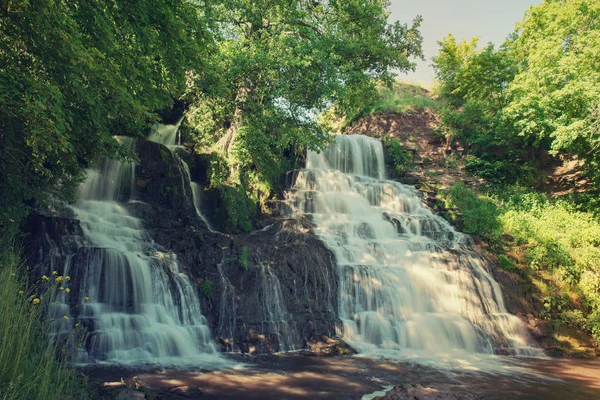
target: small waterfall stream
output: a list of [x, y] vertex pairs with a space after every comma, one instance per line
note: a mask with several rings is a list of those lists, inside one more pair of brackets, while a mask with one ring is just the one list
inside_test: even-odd
[[201, 212], [201, 195], [202, 189], [200, 185], [192, 180], [189, 165], [177, 155], [177, 150], [182, 149], [179, 128], [183, 120], [183, 116], [175, 125], [165, 125], [156, 123], [153, 127], [152, 131], [148, 138], [150, 141], [164, 145], [171, 150], [181, 163], [187, 176], [192, 192], [192, 198], [197, 216], [201, 218], [211, 232], [214, 232], [209, 222]]
[[487, 270], [483, 259], [473, 250], [470, 237], [454, 230], [447, 222], [424, 205], [417, 190], [409, 186], [385, 179], [384, 157], [380, 141], [360, 135], [344, 136], [335, 136], [335, 142], [320, 154], [309, 151], [305, 170], [296, 171], [294, 187], [287, 193], [287, 202], [295, 214], [310, 216], [315, 226], [315, 232], [336, 255], [340, 285], [339, 290], [339, 313], [343, 323], [343, 338], [362, 352], [416, 351], [431, 354], [454, 352], [471, 353], [509, 353], [521, 355], [542, 355], [540, 351], [534, 348], [525, 327], [519, 319], [505, 310], [499, 286]]
[[130, 197], [133, 192], [134, 163], [102, 159], [97, 168], [87, 170], [88, 178], [79, 188], [79, 200], [71, 208], [83, 231], [83, 237], [79, 239], [80, 245], [75, 254], [61, 255], [67, 262], [62, 266], [50, 263], [68, 281], [69, 293], [62, 292], [59, 297], [60, 301], [51, 308], [51, 316], [64, 332], [80, 325], [87, 331], [78, 361], [82, 363], [103, 362], [121, 364], [179, 365], [184, 364], [213, 366], [222, 363], [201, 310], [195, 287], [181, 271], [176, 255], [154, 245], [144, 230], [142, 221], [129, 213], [125, 204], [120, 202], [125, 191]]

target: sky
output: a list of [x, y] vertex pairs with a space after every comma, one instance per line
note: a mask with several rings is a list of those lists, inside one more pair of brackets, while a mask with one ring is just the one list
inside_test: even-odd
[[458, 40], [471, 38], [477, 36], [481, 37], [480, 44], [491, 42], [497, 45], [502, 44], [506, 38], [514, 29], [516, 23], [522, 20], [524, 13], [530, 6], [541, 4], [543, 0], [390, 0], [390, 23], [399, 20], [403, 23], [410, 23], [416, 15], [422, 15], [424, 19], [421, 28], [425, 61], [418, 61], [417, 72], [399, 75], [400, 80], [424, 84], [429, 84], [433, 81], [434, 75], [431, 58], [436, 55], [438, 48], [437, 42], [449, 33], [453, 34]]

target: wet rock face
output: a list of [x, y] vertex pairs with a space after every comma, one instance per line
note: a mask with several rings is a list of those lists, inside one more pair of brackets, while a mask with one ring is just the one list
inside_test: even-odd
[[[139, 139], [134, 146], [140, 160], [135, 171], [133, 200], [123, 204], [134, 216], [143, 220], [148, 237], [159, 249], [176, 254], [183, 269], [196, 284], [202, 305], [202, 311], [208, 320], [213, 336], [223, 351], [263, 353], [302, 349], [335, 335], [337, 296], [337, 282], [334, 256], [314, 234], [308, 221], [281, 218], [272, 220], [264, 229], [244, 235], [227, 235], [210, 231], [195, 212], [189, 181], [179, 159], [164, 146]], [[28, 263], [48, 271], [48, 260], [60, 260], [56, 253], [76, 255], [77, 269], [86, 268], [86, 261], [92, 254], [79, 251], [79, 239], [83, 234], [78, 220], [57, 213], [32, 215], [27, 228], [29, 235], [25, 247]], [[92, 253], [101, 252], [105, 249], [91, 249]], [[41, 269], [36, 269], [34, 273], [39, 277]]]
[[55, 262], [53, 257], [50, 257], [51, 253], [62, 254], [75, 254], [80, 246], [80, 239], [83, 234], [79, 222], [71, 216], [59, 216], [46, 213], [39, 213], [37, 214], [32, 214], [28, 219], [23, 229], [27, 233], [24, 243], [24, 253], [27, 264], [30, 266], [30, 271], [32, 278], [36, 278], [48, 272], [62, 269], [61, 261]]
[[[285, 219], [274, 220], [262, 230], [242, 235], [228, 235], [209, 231], [197, 216], [190, 201], [191, 191], [176, 158], [165, 152], [166, 148], [153, 142], [139, 141], [136, 147], [140, 160], [136, 173], [136, 198], [141, 201], [128, 205], [133, 213], [144, 220], [146, 228], [155, 242], [175, 253], [192, 280], [197, 284], [204, 314], [208, 318], [215, 339], [223, 351], [237, 351], [255, 353], [277, 352], [305, 348], [308, 341], [318, 341], [322, 335], [335, 335], [337, 295], [335, 260], [332, 253], [314, 235], [308, 221]], [[202, 160], [186, 160], [198, 176], [198, 167], [207, 164]], [[166, 195], [164, 187], [172, 187]]]
[[215, 339], [223, 351], [238, 351], [252, 353], [265, 353], [301, 349], [306, 347], [309, 341], [318, 341], [321, 336], [335, 334], [337, 287], [333, 255], [312, 233], [310, 226], [306, 221], [280, 219], [261, 230], [246, 235], [232, 236], [213, 232], [186, 230], [178, 231], [178, 240], [174, 241], [172, 236], [156, 230], [154, 236], [156, 241], [168, 240], [183, 266], [187, 268], [190, 277], [198, 286], [203, 312], [208, 319]]
[[[140, 214], [149, 225], [169, 226], [175, 226], [196, 225], [203, 222], [198, 222], [195, 213], [189, 181], [183, 169], [183, 165], [176, 155], [163, 145], [144, 140], [137, 140], [134, 148], [140, 160], [136, 167], [133, 199], [146, 203], [152, 207], [136, 209], [136, 214]], [[135, 203], [132, 207], [136, 207]]]

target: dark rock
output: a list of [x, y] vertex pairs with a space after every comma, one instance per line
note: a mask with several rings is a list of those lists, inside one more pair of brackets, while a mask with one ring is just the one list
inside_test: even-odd
[[53, 270], [61, 272], [64, 266], [64, 260], [55, 260], [46, 256], [52, 252], [60, 254], [74, 254], [80, 246], [80, 239], [83, 233], [82, 232], [79, 221], [71, 217], [67, 217], [49, 214], [39, 211], [30, 215], [24, 225], [23, 230], [26, 234], [24, 242], [24, 253], [27, 265], [29, 265], [32, 277], [38, 277], [44, 274], [51, 274]]
[[357, 351], [351, 346], [338, 337], [330, 337], [322, 335], [309, 339], [306, 344], [306, 351], [302, 354], [317, 356], [349, 355], [357, 354]]
[[[336, 266], [334, 256], [315, 235], [308, 220], [266, 217], [256, 224], [263, 228], [250, 234], [230, 235], [210, 231], [196, 214], [189, 180], [181, 162], [181, 158], [162, 145], [140, 139], [133, 145], [140, 160], [136, 168], [134, 198], [125, 204], [131, 214], [142, 219], [152, 247], [176, 254], [182, 268], [197, 285], [203, 312], [222, 351], [235, 351], [251, 353], [266, 353], [305, 348], [310, 343], [313, 348], [320, 338], [333, 336], [338, 322], [336, 317], [337, 293]], [[83, 233], [78, 221], [72, 218], [39, 213], [30, 217], [27, 226], [28, 235], [25, 251], [29, 265], [34, 266], [35, 276], [55, 270], [62, 274], [68, 256], [73, 278], [70, 285], [73, 299], [81, 298], [76, 282], [81, 280], [84, 270], [93, 262], [101, 265], [103, 255], [108, 249], [95, 248], [83, 243]], [[330, 344], [332, 353], [343, 354], [349, 351], [341, 340]], [[194, 165], [196, 177], [207, 173], [198, 170], [207, 166], [200, 160]], [[94, 331], [93, 321], [81, 321], [88, 331]], [[125, 309], [131, 306], [129, 299], [123, 299]]]
[[334, 334], [337, 321], [335, 307], [337, 296], [337, 284], [335, 278], [335, 263], [333, 255], [314, 235], [307, 221], [282, 219], [260, 230], [246, 235], [232, 236], [208, 233], [200, 249], [201, 256], [194, 259], [187, 258], [190, 274], [197, 282], [211, 281], [212, 293], [202, 295], [203, 309], [213, 328], [214, 334], [223, 351], [237, 351], [253, 353], [266, 353], [303, 348], [311, 337]]
[[134, 200], [140, 200], [147, 204], [130, 203], [131, 208], [136, 208], [135, 213], [150, 226], [184, 227], [190, 225], [206, 228], [201, 219], [196, 216], [191, 188], [181, 160], [165, 146], [141, 139], [136, 141], [134, 148], [140, 161], [136, 168]]
[[128, 389], [124, 390], [119, 391], [115, 398], [115, 400], [142, 400], [146, 399], [145, 394], [142, 392], [134, 390]]
[[384, 395], [373, 398], [373, 400], [477, 400], [481, 398], [476, 395], [468, 393], [460, 393], [453, 390], [436, 389], [422, 386], [418, 384], [414, 385], [403, 385], [395, 387]]

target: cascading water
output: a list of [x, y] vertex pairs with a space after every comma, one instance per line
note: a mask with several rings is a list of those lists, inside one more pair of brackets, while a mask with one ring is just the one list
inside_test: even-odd
[[155, 246], [144, 230], [142, 222], [129, 213], [125, 204], [118, 201], [124, 196], [122, 192], [133, 193], [133, 180], [136, 164], [103, 159], [97, 168], [87, 171], [88, 178], [79, 188], [79, 201], [71, 207], [84, 232], [77, 253], [66, 256], [64, 267], [57, 267], [65, 282], [68, 276], [70, 293], [61, 292], [60, 302], [51, 309], [55, 322], [59, 321], [63, 332], [81, 325], [87, 330], [79, 360], [83, 363], [102, 362], [123, 364], [198, 365], [218, 365], [221, 361], [202, 312], [195, 288], [181, 271], [175, 255]]
[[192, 180], [189, 166], [185, 161], [178, 156], [176, 150], [182, 149], [179, 128], [184, 117], [181, 117], [176, 124], [172, 125], [155, 124], [153, 127], [152, 132], [148, 138], [150, 141], [164, 145], [174, 153], [182, 164], [187, 176], [192, 192], [192, 199], [196, 213], [203, 221], [211, 232], [214, 232], [208, 220], [204, 216], [201, 211], [201, 193], [202, 189], [200, 185]]
[[385, 179], [384, 159], [381, 141], [360, 135], [344, 136], [335, 136], [335, 142], [320, 154], [309, 151], [305, 170], [297, 171], [294, 185], [287, 195], [288, 204], [296, 215], [310, 215], [317, 234], [336, 255], [339, 277], [339, 313], [343, 323], [343, 338], [362, 352], [412, 351], [430, 354], [454, 352], [471, 353], [508, 352], [521, 355], [541, 355], [540, 351], [532, 347], [528, 333], [519, 318], [506, 312], [498, 285], [486, 269], [484, 261], [473, 249], [470, 237], [456, 231], [443, 219], [435, 214], [423, 204], [415, 188]]

